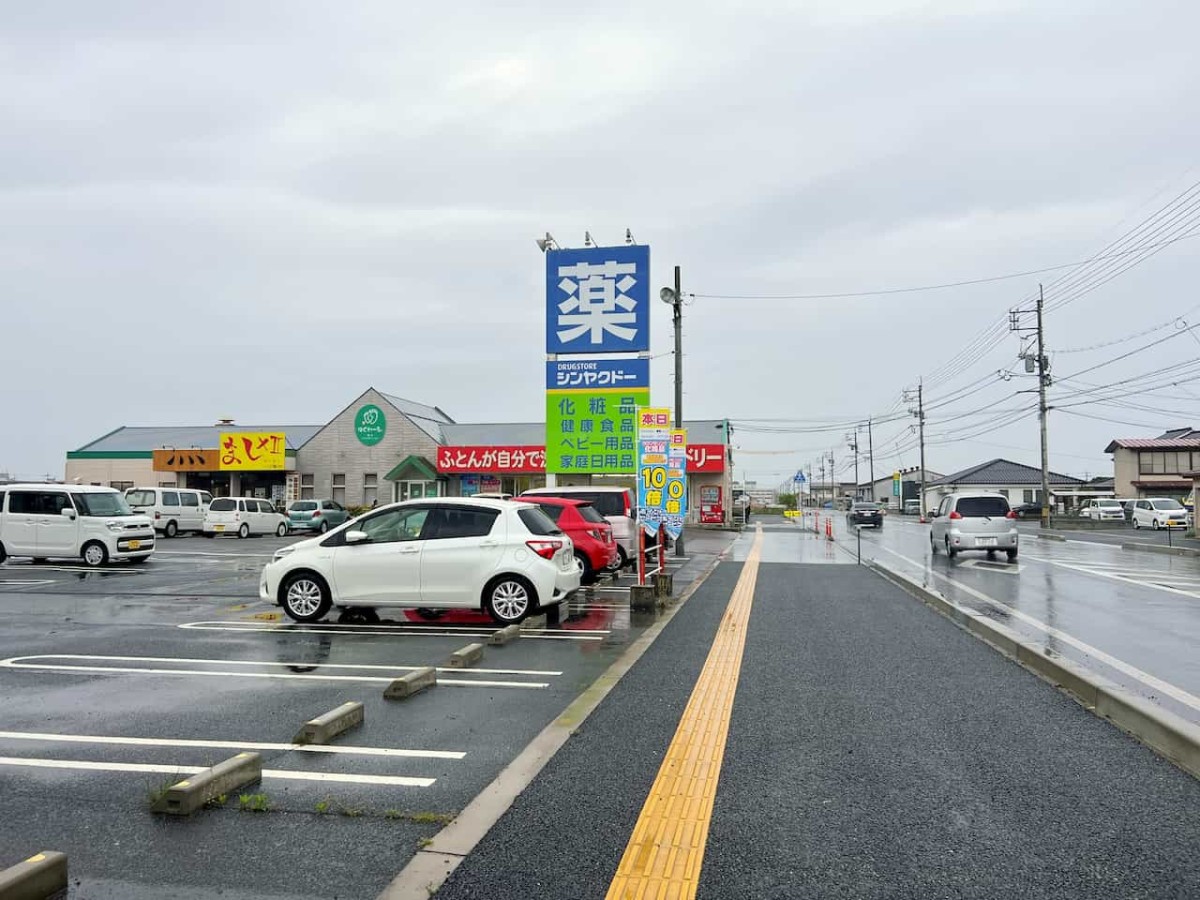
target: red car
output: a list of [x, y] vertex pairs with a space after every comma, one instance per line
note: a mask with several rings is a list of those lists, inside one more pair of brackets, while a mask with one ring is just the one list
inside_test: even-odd
[[575, 544], [575, 555], [583, 567], [582, 581], [586, 583], [594, 582], [598, 573], [606, 570], [615, 571], [620, 565], [620, 556], [618, 546], [613, 536], [612, 526], [588, 501], [538, 495], [517, 497], [520, 502], [538, 505]]

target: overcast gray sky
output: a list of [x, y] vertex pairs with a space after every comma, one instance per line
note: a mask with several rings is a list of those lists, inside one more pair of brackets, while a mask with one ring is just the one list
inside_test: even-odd
[[[696, 298], [685, 310], [686, 416], [733, 418], [738, 472], [771, 484], [828, 449], [847, 459], [840, 422], [876, 415], [877, 471], [917, 463], [906, 422], [889, 421], [903, 389], [930, 375], [929, 397], [952, 401], [929, 413], [928, 467], [945, 473], [998, 455], [1037, 464], [1037, 418], [1005, 419], [1030, 403], [1032, 380], [994, 375], [1017, 362], [1018, 338], [986, 330], [1068, 269], [946, 290], [817, 300], [721, 299], [703, 295], [802, 295], [891, 289], [989, 277], [1088, 259], [1196, 182], [1200, 9], [1193, 3], [821, 0], [805, 3], [511, 3], [79, 2], [10, 4], [0, 36], [2, 357], [0, 471], [62, 475], [64, 454], [123, 424], [324, 423], [369, 385], [440, 406], [459, 421], [539, 420], [543, 415], [543, 261], [533, 239], [548, 230], [565, 246], [581, 246], [585, 228], [601, 242], [620, 243], [626, 227], [651, 248], [655, 281], [666, 285], [677, 263]], [[1055, 374], [1070, 375], [1166, 336], [1161, 345], [1079, 377], [1084, 384], [1106, 384], [1198, 357], [1200, 339], [1172, 323], [1179, 315], [1198, 325], [1197, 241], [1181, 240], [1046, 316], [1050, 350], [1069, 350], [1166, 327], [1114, 346], [1053, 357]], [[1051, 415], [1052, 468], [1081, 475], [1108, 472], [1107, 440], [1200, 421], [1200, 382]], [[671, 401], [670, 312], [660, 305], [654, 324], [654, 399]], [[1079, 290], [1101, 265], [1141, 259], [1132, 253], [1079, 272]], [[760, 428], [830, 428], [829, 432], [760, 434]]]

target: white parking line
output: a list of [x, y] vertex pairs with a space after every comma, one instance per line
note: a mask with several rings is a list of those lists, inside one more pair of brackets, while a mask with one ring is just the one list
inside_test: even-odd
[[[495, 630], [450, 629], [419, 626], [343, 626], [327, 625], [317, 627], [291, 624], [261, 625], [244, 622], [215, 620], [180, 624], [179, 628], [199, 630], [310, 634], [339, 634], [416, 636], [433, 637], [489, 637]], [[537, 629], [522, 630], [522, 638], [545, 640], [602, 641], [604, 632], [556, 632], [538, 633]]]
[[52, 580], [6, 580], [0, 580], [0, 586], [31, 587], [56, 583]]
[[30, 564], [5, 567], [5, 571], [12, 572], [30, 573], [47, 571], [64, 572], [79, 572], [112, 575], [140, 575], [144, 573], [141, 569], [125, 568], [74, 566], [58, 564]]
[[[259, 678], [283, 680], [311, 680], [366, 683], [390, 683], [394, 678], [375, 676], [325, 675], [306, 673], [279, 673], [173, 669], [87, 665], [69, 665], [34, 662], [30, 660], [80, 657], [45, 655], [41, 656], [19, 657], [0, 660], [0, 668], [88, 673], [189, 676], [236, 678]], [[545, 682], [518, 682], [468, 679], [464, 680], [438, 678], [438, 686], [532, 689], [543, 689], [550, 686]], [[262, 663], [262, 665], [276, 665], [319, 668], [319, 664], [297, 662], [293, 663]], [[454, 670], [461, 673], [465, 670]]]
[[171, 551], [155, 550], [154, 557], [163, 556], [202, 557], [271, 559], [274, 553], [227, 553], [204, 551]]
[[[335, 664], [312, 661], [270, 661], [215, 659], [180, 657], [152, 657], [62, 654], [42, 654], [44, 655], [11, 658], [12, 660], [51, 659], [94, 660], [109, 662], [126, 662], [181, 663], [236, 666], [313, 667], [333, 669], [355, 669], [400, 672], [416, 671], [424, 666], [353, 664]], [[470, 673], [541, 676], [546, 677], [562, 676], [562, 671], [506, 669], [494, 669], [471, 667]], [[454, 671], [459, 673], [463, 670], [438, 668], [439, 672]], [[11, 660], [0, 660], [0, 665], [6, 665]]]
[[[928, 570], [929, 574], [976, 598], [1001, 609], [1015, 618], [1044, 632], [1125, 674], [1193, 709], [1200, 710], [1200, 698], [1106, 653], [1064, 632], [1041, 621], [1018, 609], [955, 580], [935, 570]], [[921, 571], [926, 571], [924, 564], [903, 555], [882, 545], [880, 548], [909, 563]]]
[[[0, 766], [61, 769], [93, 771], [152, 773], [174, 775], [193, 774], [204, 771], [205, 767], [133, 763], [97, 762], [89, 761], [9, 757], [0, 757]], [[287, 770], [265, 769], [261, 773], [264, 779], [270, 778], [292, 780], [420, 787], [431, 787], [437, 779], [402, 776], [363, 775]]]
[[144, 738], [0, 731], [0, 740], [21, 740], [66, 743], [99, 744], [109, 745], [242, 750], [257, 751], [293, 751], [371, 756], [460, 760], [466, 757], [465, 752], [355, 746], [207, 740]]

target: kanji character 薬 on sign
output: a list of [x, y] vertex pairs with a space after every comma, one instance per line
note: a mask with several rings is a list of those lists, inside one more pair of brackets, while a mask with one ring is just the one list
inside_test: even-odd
[[[614, 247], [548, 251], [546, 255], [547, 275], [547, 353], [592, 353], [635, 352], [649, 349], [649, 248], [642, 246]], [[557, 386], [587, 387], [599, 384], [599, 370], [583, 369], [578, 374], [578, 380], [569, 375], [565, 385], [556, 378]], [[603, 380], [609, 384], [617, 383], [610, 372]]]

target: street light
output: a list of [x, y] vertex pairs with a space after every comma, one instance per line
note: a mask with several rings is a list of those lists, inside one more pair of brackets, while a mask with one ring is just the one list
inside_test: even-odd
[[535, 242], [539, 249], [544, 253], [549, 249], [561, 249], [557, 242], [547, 230], [544, 238], [536, 238]]

